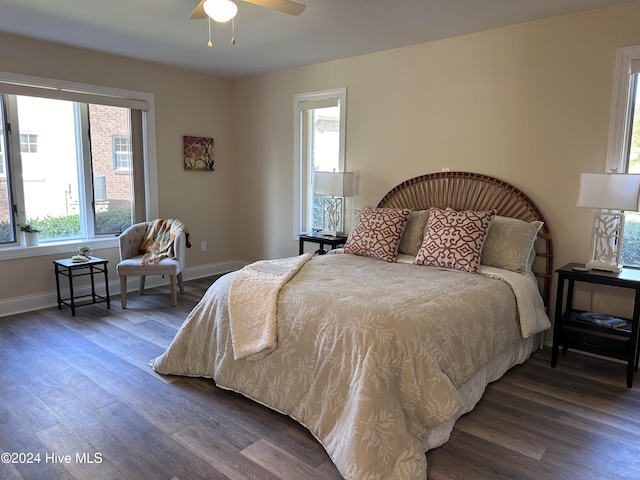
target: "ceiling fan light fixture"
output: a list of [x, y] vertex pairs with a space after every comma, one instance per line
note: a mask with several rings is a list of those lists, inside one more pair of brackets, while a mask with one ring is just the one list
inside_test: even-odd
[[228, 22], [236, 16], [238, 9], [237, 5], [232, 0], [206, 0], [203, 5], [204, 10], [208, 16], [215, 21], [221, 23]]

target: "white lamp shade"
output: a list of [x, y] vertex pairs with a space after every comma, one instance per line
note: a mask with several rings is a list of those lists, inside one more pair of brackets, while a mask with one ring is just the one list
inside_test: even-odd
[[224, 23], [232, 19], [236, 16], [238, 9], [237, 5], [232, 0], [206, 0], [203, 6], [205, 13], [215, 21], [217, 22]]
[[587, 208], [630, 211], [638, 211], [640, 208], [640, 175], [636, 174], [604, 173], [600, 174], [588, 173], [582, 173], [580, 177], [580, 186], [577, 206]]
[[314, 194], [319, 195], [342, 197], [353, 196], [354, 172], [315, 172], [315, 187]]

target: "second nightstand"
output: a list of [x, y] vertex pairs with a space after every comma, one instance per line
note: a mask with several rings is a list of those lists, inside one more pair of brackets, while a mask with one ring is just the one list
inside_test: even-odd
[[[555, 367], [558, 357], [558, 350], [561, 345], [565, 354], [567, 347], [609, 357], [627, 361], [626, 381], [628, 388], [632, 387], [634, 371], [638, 370], [638, 336], [640, 317], [640, 271], [633, 269], [625, 269], [619, 274], [597, 270], [581, 271], [572, 270], [574, 266], [583, 266], [582, 264], [570, 263], [557, 270], [558, 278], [551, 366]], [[587, 323], [577, 320], [576, 316], [580, 311], [573, 308], [573, 294], [576, 281], [586, 283], [633, 289], [635, 292], [633, 314], [625, 326], [617, 328], [605, 327]], [[568, 282], [566, 293], [566, 304], [563, 309], [565, 294], [565, 282]]]
[[320, 244], [320, 249], [324, 249], [324, 244], [329, 245], [333, 248], [346, 244], [347, 236], [327, 236], [317, 232], [312, 233], [301, 233], [299, 236], [299, 253], [301, 256], [304, 252], [304, 242], [311, 242]]

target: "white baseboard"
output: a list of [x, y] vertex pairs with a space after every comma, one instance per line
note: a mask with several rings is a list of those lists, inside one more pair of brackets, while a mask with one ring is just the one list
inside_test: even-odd
[[[0, 317], [57, 306], [57, 295], [56, 291], [39, 294], [0, 300]], [[229, 261], [186, 268], [183, 272], [183, 279], [186, 281], [215, 275], [219, 275], [240, 269], [248, 263], [240, 261]], [[120, 287], [119, 277], [115, 275], [115, 271], [109, 271], [109, 285], [110, 297], [119, 299]], [[167, 285], [169, 281], [168, 277], [156, 276], [146, 277], [145, 288], [150, 288]], [[76, 297], [91, 294], [90, 285], [85, 285], [74, 288]], [[128, 280], [127, 291], [134, 291], [138, 290], [139, 280], [135, 276]], [[61, 295], [64, 299], [69, 297], [69, 288], [64, 288], [65, 278], [61, 276]], [[101, 295], [104, 290], [104, 282], [96, 282], [96, 292]]]

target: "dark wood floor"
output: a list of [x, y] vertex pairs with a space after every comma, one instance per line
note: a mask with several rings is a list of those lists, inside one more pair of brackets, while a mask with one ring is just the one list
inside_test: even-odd
[[[299, 424], [231, 392], [218, 389], [210, 379], [157, 376], [147, 362], [165, 350], [179, 326], [213, 279], [186, 282], [186, 294], [179, 296], [179, 306], [170, 308], [168, 289], [152, 289], [143, 297], [131, 293], [126, 311], [121, 310], [118, 297], [109, 311], [104, 304], [79, 308], [74, 318], [67, 307], [60, 311], [55, 308], [0, 319], [0, 451], [15, 463], [0, 462], [0, 479], [129, 479], [133, 480], [244, 479], [337, 479], [341, 478], [319, 443]], [[633, 389], [626, 389], [623, 365], [572, 353], [561, 357], [557, 369], [549, 368], [549, 351], [537, 352], [527, 363], [511, 370], [504, 378], [490, 386], [476, 409], [459, 421], [448, 444], [427, 453], [429, 479], [640, 479], [640, 375]]]

